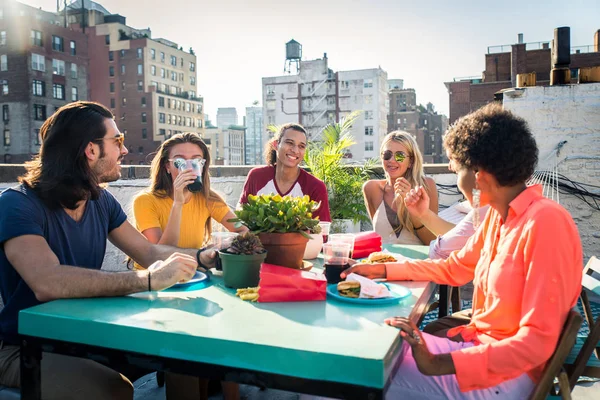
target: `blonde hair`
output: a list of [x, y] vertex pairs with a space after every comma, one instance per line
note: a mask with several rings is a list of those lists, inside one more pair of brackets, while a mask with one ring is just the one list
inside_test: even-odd
[[[421, 152], [415, 139], [412, 135], [404, 131], [393, 131], [385, 136], [380, 149], [380, 153], [383, 153], [385, 146], [390, 142], [394, 142], [399, 143], [405, 146], [409, 154], [407, 155], [411, 164], [403, 176], [411, 185], [411, 187], [422, 186], [429, 194], [429, 190], [425, 182], [425, 176], [423, 168], [423, 158]], [[400, 230], [404, 228], [414, 234], [414, 227], [403, 201], [397, 202], [397, 213], [400, 224]]]

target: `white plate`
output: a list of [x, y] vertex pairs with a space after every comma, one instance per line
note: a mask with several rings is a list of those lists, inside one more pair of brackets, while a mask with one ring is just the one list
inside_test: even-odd
[[178, 287], [185, 286], [196, 283], [201, 282], [207, 279], [207, 275], [204, 273], [200, 271], [196, 271], [195, 275], [188, 281], [180, 283], [175, 284], [173, 287]]

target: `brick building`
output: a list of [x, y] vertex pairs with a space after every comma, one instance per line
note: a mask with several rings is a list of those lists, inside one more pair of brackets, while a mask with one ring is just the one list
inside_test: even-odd
[[88, 0], [84, 2], [85, 12], [81, 12], [81, 0], [77, 0], [68, 8], [69, 22], [74, 26], [84, 26], [88, 37], [90, 53], [90, 99], [101, 103], [110, 108], [115, 115], [119, 128], [127, 137], [126, 142], [129, 152], [123, 163], [148, 164], [161, 142], [177, 133], [190, 131], [202, 134], [204, 125], [203, 100], [197, 93], [196, 57], [192, 50], [186, 52], [175, 43], [165, 39], [153, 39], [150, 29], [137, 29], [127, 26], [125, 17], [111, 14], [99, 4]]
[[71, 101], [88, 99], [88, 76], [89, 68], [87, 38], [82, 32], [65, 27], [65, 18], [51, 12], [47, 12], [11, 0], [0, 0], [0, 104], [2, 111], [2, 121], [3, 141], [0, 147], [0, 163], [21, 163], [31, 159], [32, 155], [38, 153], [40, 143], [39, 130], [45, 119], [61, 106]]
[[417, 104], [416, 97], [416, 93], [414, 89], [391, 89], [389, 92], [389, 104], [388, 125], [389, 131], [401, 130], [410, 133], [415, 137], [422, 154], [425, 163], [438, 163], [447, 162], [442, 145], [442, 136], [447, 127], [447, 117], [435, 112], [432, 104], [428, 103], [426, 108]]
[[[521, 34], [519, 37], [519, 43], [511, 45], [494, 46], [488, 47], [488, 51], [485, 55], [485, 68], [481, 77], [457, 78], [452, 82], [445, 83], [449, 93], [449, 103], [450, 123], [467, 114], [494, 100], [494, 94], [503, 89], [515, 87], [517, 74], [536, 72], [536, 86], [548, 86], [550, 82], [551, 60], [551, 42], [529, 43], [523, 43]], [[571, 78], [573, 82], [577, 82], [579, 68], [600, 65], [600, 30], [594, 34], [593, 45], [573, 47], [571, 49]]]

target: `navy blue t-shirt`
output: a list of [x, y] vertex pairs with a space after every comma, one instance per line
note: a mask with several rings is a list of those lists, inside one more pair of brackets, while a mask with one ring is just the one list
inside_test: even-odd
[[44, 237], [50, 248], [55, 253], [61, 264], [100, 270], [105, 253], [108, 234], [128, 219], [121, 206], [109, 191], [103, 190], [98, 200], [88, 201], [83, 215], [79, 222], [74, 221], [63, 209], [52, 210], [46, 207], [34, 191], [23, 184], [0, 193], [0, 293], [5, 306], [0, 313], [0, 340], [13, 344], [18, 344], [18, 312], [23, 309], [40, 304], [33, 292], [9, 262], [4, 252], [4, 243], [13, 238], [25, 235], [38, 235]]

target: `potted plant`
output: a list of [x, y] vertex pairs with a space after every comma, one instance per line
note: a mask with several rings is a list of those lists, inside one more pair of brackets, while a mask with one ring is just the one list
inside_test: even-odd
[[233, 288], [239, 288], [254, 287], [258, 285], [259, 280], [261, 263], [266, 259], [267, 252], [261, 243], [257, 235], [251, 232], [246, 232], [235, 237], [230, 246], [226, 249], [219, 251], [223, 272], [223, 277], [225, 286]]
[[304, 161], [311, 173], [324, 182], [327, 187], [329, 196], [329, 203], [332, 220], [331, 233], [351, 231], [353, 226], [369, 220], [362, 193], [362, 185], [369, 179], [376, 162], [372, 160], [365, 161], [362, 166], [351, 166], [345, 157], [350, 147], [356, 143], [350, 132], [356, 119], [362, 111], [354, 111], [338, 122], [327, 125], [322, 132], [322, 140], [310, 142], [306, 151]]
[[307, 195], [300, 197], [283, 196], [278, 195], [270, 195], [248, 196], [248, 202], [242, 205], [241, 209], [235, 211], [236, 218], [229, 220], [238, 226], [242, 224], [248, 227], [250, 231], [256, 233], [267, 252], [266, 262], [291, 268], [301, 269], [303, 264], [302, 260], [307, 242], [310, 238], [308, 233], [318, 226], [319, 220], [312, 218], [313, 212], [320, 206], [316, 202], [311, 200]]

